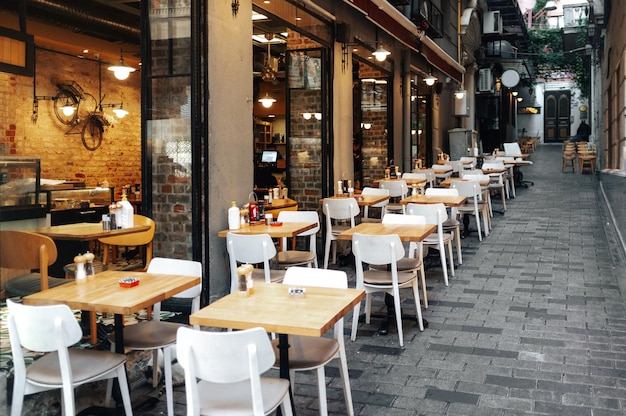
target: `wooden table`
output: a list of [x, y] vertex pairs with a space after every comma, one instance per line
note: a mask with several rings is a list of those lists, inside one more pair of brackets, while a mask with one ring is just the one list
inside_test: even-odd
[[[450, 187], [453, 181], [454, 182], [467, 182], [471, 180], [458, 178], [449, 177], [442, 181], [439, 185], [442, 187]], [[488, 186], [490, 181], [488, 180], [481, 180], [483, 181], [479, 181], [479, 183], [481, 187]]]
[[[116, 352], [124, 353], [123, 332], [123, 316], [134, 313], [173, 296], [200, 283], [200, 277], [196, 277], [138, 272], [114, 271], [103, 271], [90, 280], [84, 283], [72, 282], [27, 296], [22, 299], [25, 304], [36, 305], [67, 304], [71, 308], [94, 312], [100, 311], [115, 314]], [[118, 281], [127, 277], [134, 277], [140, 279], [140, 284], [134, 287], [128, 288], [120, 287]]]
[[232, 293], [212, 303], [190, 316], [190, 324], [195, 325], [237, 329], [247, 329], [255, 327], [262, 327], [268, 332], [279, 333], [280, 373], [281, 378], [289, 379], [288, 335], [321, 336], [366, 296], [364, 290], [315, 287], [307, 287], [305, 296], [293, 296], [288, 294], [288, 285], [255, 282], [253, 295], [246, 297], [236, 293]]
[[[370, 194], [364, 195], [355, 195], [354, 198], [357, 202], [360, 207], [368, 206], [372, 206], [390, 199], [389, 195], [374, 195]], [[327, 197], [330, 199], [345, 199], [350, 197], [348, 196], [341, 196], [335, 195], [337, 196]], [[324, 199], [320, 199], [320, 204], [323, 204]]]
[[389, 235], [394, 234], [398, 235], [403, 242], [422, 242], [427, 236], [436, 231], [437, 227], [433, 224], [413, 224], [409, 225], [405, 224], [394, 224], [372, 223], [362, 223], [345, 231], [344, 231], [338, 235], [338, 240], [352, 240], [352, 236], [356, 233], [374, 235]]
[[129, 234], [146, 231], [150, 228], [148, 225], [140, 225], [129, 228], [112, 230], [103, 230], [102, 223], [77, 223], [71, 224], [53, 226], [34, 229], [33, 232], [47, 236], [53, 239], [62, 240], [81, 241], [83, 242], [96, 240], [100, 238]]
[[218, 237], [225, 238], [229, 232], [240, 234], [256, 235], [261, 234], [268, 234], [273, 238], [292, 238], [292, 249], [295, 250], [296, 242], [295, 236], [316, 227], [317, 224], [313, 222], [284, 222], [279, 226], [274, 226], [266, 225], [265, 222], [259, 222], [255, 224], [243, 224], [239, 230], [223, 230], [218, 232]]
[[418, 185], [422, 184], [426, 182], [425, 178], [418, 179], [420, 178], [410, 178], [390, 179], [386, 179], [382, 178], [384, 179], [377, 179], [373, 181], [373, 185], [380, 186], [380, 182], [385, 181], [389, 181], [404, 180], [406, 184], [410, 187], [414, 185]]
[[457, 207], [464, 203], [468, 198], [465, 196], [458, 196], [436, 195], [412, 195], [400, 201], [400, 203], [405, 205], [410, 203], [423, 204], [431, 204], [442, 203], [448, 207]]

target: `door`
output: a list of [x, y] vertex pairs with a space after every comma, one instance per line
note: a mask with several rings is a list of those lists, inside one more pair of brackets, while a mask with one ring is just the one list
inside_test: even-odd
[[568, 90], [560, 91], [546, 91], [544, 103], [545, 112], [544, 121], [544, 140], [547, 142], [560, 142], [570, 138], [571, 134], [570, 129], [571, 124], [570, 119], [571, 92]]

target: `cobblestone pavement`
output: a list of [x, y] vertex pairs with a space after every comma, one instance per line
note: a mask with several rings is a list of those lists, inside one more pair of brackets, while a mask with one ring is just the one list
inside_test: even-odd
[[[505, 215], [494, 213], [492, 233], [480, 243], [475, 232], [463, 240], [463, 265], [458, 265], [448, 287], [444, 286], [440, 267], [429, 268], [427, 275], [430, 307], [423, 313], [430, 325], [422, 333], [414, 321], [404, 320], [405, 347], [400, 349], [394, 323], [386, 336], [378, 335], [379, 318], [373, 317], [370, 325], [360, 324], [356, 342], [349, 342], [350, 318], [345, 321], [346, 345], [356, 415], [414, 416], [419, 415], [566, 415], [605, 416], [626, 414], [626, 322], [625, 297], [620, 293], [617, 279], [626, 279], [626, 269], [607, 222], [602, 200], [596, 196], [597, 183], [593, 174], [561, 173], [561, 146], [542, 144], [532, 156], [533, 166], [523, 168], [525, 178], [534, 181], [534, 186], [517, 189], [517, 198], [508, 201]], [[297, 415], [319, 415], [315, 374], [298, 373], [295, 396]], [[337, 365], [333, 362], [326, 371], [330, 415], [346, 415]], [[139, 407], [134, 415], [145, 416], [165, 414], [165, 396], [160, 396], [157, 404]], [[186, 413], [184, 386], [175, 388], [176, 415]], [[155, 391], [139, 386], [134, 389], [135, 400], [157, 395]], [[373, 302], [373, 310], [381, 317], [385, 307], [379, 295]], [[407, 313], [413, 309], [413, 300], [402, 298]], [[354, 275], [353, 266], [345, 265], [343, 269]]]

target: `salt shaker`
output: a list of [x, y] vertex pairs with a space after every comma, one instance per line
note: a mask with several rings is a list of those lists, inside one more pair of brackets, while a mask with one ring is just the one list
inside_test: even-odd
[[75, 258], [74, 256], [74, 261], [76, 266], [76, 270], [75, 279], [76, 283], [80, 284], [85, 283], [87, 279], [85, 267], [85, 263], [86, 261], [85, 256], [79, 254]]

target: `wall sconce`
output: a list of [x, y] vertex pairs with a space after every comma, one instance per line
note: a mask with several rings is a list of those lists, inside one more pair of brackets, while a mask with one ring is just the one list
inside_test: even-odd
[[517, 102], [522, 102], [523, 101], [523, 97], [518, 97], [516, 98]]
[[361, 123], [361, 128], [367, 130], [371, 129], [372, 125], [371, 123]]
[[511, 94], [513, 97], [517, 97], [518, 95], [518, 91], [512, 91]]
[[33, 101], [33, 112], [31, 118], [34, 123], [38, 118], [38, 101], [43, 100], [49, 100], [53, 101], [54, 112], [57, 118], [62, 124], [69, 125], [73, 125], [78, 123], [78, 118], [77, 111], [80, 101], [84, 99], [83, 90], [75, 81], [65, 81], [65, 83], [57, 84], [57, 94], [54, 96], [38, 96], [35, 94]]
[[427, 86], [433, 86], [438, 79], [438, 78], [433, 76], [432, 73], [429, 73], [428, 76], [423, 79]]
[[315, 119], [319, 121], [320, 120], [322, 119], [322, 114], [320, 113], [314, 113], [314, 115]]
[[385, 61], [387, 56], [391, 54], [391, 52], [390, 52], [383, 47], [381, 43], [379, 46], [372, 54], [376, 59], [377, 61], [381, 62]]
[[312, 116], [312, 114], [308, 112], [304, 113], [302, 115], [305, 120], [310, 120]]
[[456, 99], [460, 100], [464, 98], [466, 94], [466, 91], [461, 89], [457, 90], [454, 93]]
[[110, 66], [107, 69], [113, 72], [115, 77], [119, 80], [123, 80], [127, 79], [130, 73], [135, 71], [135, 68], [129, 66], [125, 64], [122, 51], [120, 51], [120, 59], [118, 64]]
[[277, 101], [276, 99], [270, 96], [268, 92], [266, 92], [265, 96], [257, 100], [262, 104], [262, 106], [266, 108], [270, 108], [271, 107], [273, 103]]

